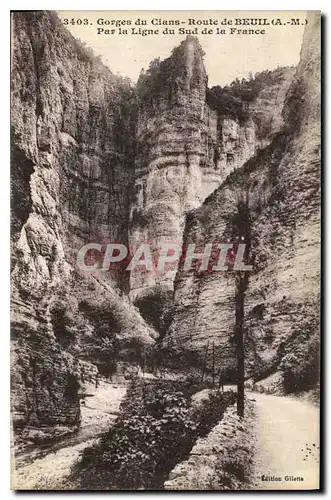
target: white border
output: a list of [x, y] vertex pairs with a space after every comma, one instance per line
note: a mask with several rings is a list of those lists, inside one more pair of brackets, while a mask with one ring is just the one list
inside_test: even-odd
[[10, 3], [10, 9], [15, 10], [148, 10], [152, 11], [161, 10], [244, 10], [272, 10], [276, 11], [285, 10], [327, 10], [327, 0], [316, 3], [307, 0], [297, 1], [292, 1], [280, 0], [276, 2], [266, 2], [259, 0], [253, 0], [250, 2], [243, 0], [224, 1], [210, 0], [205, 0], [202, 2], [197, 2], [186, 0], [173, 0], [154, 2], [147, 0], [136, 1], [132, 0], [113, 1], [99, 0], [92, 2], [85, 0], [73, 0], [56, 2], [52, 0], [46, 0], [42, 1], [38, 0], [31, 2], [32, 6], [28, 7], [26, 1], [20, 0], [16, 0]]

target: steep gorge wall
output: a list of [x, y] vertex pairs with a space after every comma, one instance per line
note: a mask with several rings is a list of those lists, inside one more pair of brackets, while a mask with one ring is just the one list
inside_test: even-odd
[[[203, 193], [210, 188], [205, 173], [213, 174], [213, 151], [211, 145], [215, 140], [216, 124], [215, 117], [205, 104], [205, 93], [207, 78], [202, 59], [202, 51], [196, 39], [191, 37], [176, 48], [170, 58], [158, 64], [149, 73], [141, 76], [138, 83], [139, 113], [137, 137], [137, 155], [135, 169], [135, 197], [131, 207], [130, 244], [136, 245], [142, 242], [150, 243], [157, 249], [162, 241], [173, 242], [181, 245], [184, 212], [198, 206], [203, 199]], [[161, 284], [171, 291], [175, 270], [170, 271], [166, 276], [142, 272], [140, 268], [130, 275], [130, 295], [134, 299], [147, 293], [156, 285]]]
[[[250, 79], [250, 83], [254, 83], [259, 79], [264, 81], [260, 89], [255, 91], [255, 96], [246, 95], [243, 89], [241, 98], [236, 98], [236, 106], [235, 110], [223, 102], [233, 90], [231, 85], [224, 88], [228, 91], [220, 94], [219, 98], [213, 97], [221, 87], [214, 87], [207, 91], [206, 100], [210, 107], [215, 110], [217, 118], [217, 140], [215, 146], [215, 157], [217, 168], [220, 174], [216, 188], [220, 185], [229, 173], [240, 167], [260, 149], [268, 145], [276, 134], [280, 131], [284, 124], [282, 113], [285, 97], [294, 75], [295, 69], [291, 67], [286, 67], [258, 74]], [[240, 80], [233, 82], [235, 88]], [[240, 116], [236, 116], [236, 109], [239, 111]], [[238, 108], [238, 99], [242, 101]], [[246, 89], [246, 94], [251, 94], [252, 88], [249, 93]], [[230, 109], [221, 110], [225, 106]]]
[[[41, 198], [28, 201], [36, 206], [36, 211], [53, 219], [53, 225], [62, 226], [62, 235], [65, 240], [65, 258], [74, 263], [77, 250], [89, 240], [106, 240], [126, 242], [129, 208], [129, 194], [133, 179], [134, 134], [136, 122], [133, 90], [127, 82], [111, 73], [97, 58], [70, 35], [53, 13], [32, 12], [28, 13], [17, 13], [12, 16], [13, 28], [12, 106], [13, 158], [20, 167], [14, 169], [13, 195], [14, 230], [19, 231], [30, 213], [19, 206], [20, 182], [24, 174], [26, 185], [31, 180], [39, 192], [45, 187], [50, 194], [45, 200]], [[40, 171], [34, 167], [37, 162], [41, 166]]]
[[93, 346], [101, 348], [108, 346], [110, 358], [118, 356], [121, 350], [136, 342], [150, 345], [154, 331], [144, 323], [137, 310], [110, 286], [127, 287], [126, 276], [114, 276], [110, 284], [108, 279], [82, 275], [75, 265], [77, 250], [89, 241], [127, 241], [130, 191], [132, 186], [135, 118], [134, 96], [129, 84], [111, 73], [100, 61], [65, 30], [54, 13], [40, 12], [17, 12], [12, 15], [12, 179], [12, 399], [14, 429], [37, 427], [53, 432], [55, 426], [61, 426], [63, 432], [78, 425], [80, 417], [78, 390], [84, 378], [95, 378]]
[[[135, 195], [131, 206], [129, 240], [134, 249], [141, 243], [148, 243], [152, 245], [157, 256], [162, 242], [182, 244], [183, 234], [186, 214], [200, 205], [226, 178], [229, 174], [239, 168], [261, 148], [269, 143], [282, 126], [281, 108], [294, 71], [292, 67], [276, 69], [278, 78], [266, 85], [250, 103], [242, 102], [247, 117], [241, 121], [231, 116], [222, 115], [208, 105], [207, 77], [203, 62], [203, 52], [196, 37], [187, 37], [168, 59], [161, 62], [157, 60], [152, 62], [149, 69], [141, 74], [137, 87], [138, 104], [137, 154], [135, 164]], [[130, 298], [142, 309], [141, 304], [149, 300], [171, 302], [176, 266], [172, 266], [167, 272], [146, 272], [143, 267], [136, 268], [130, 275]]]
[[[309, 14], [302, 47], [300, 63], [288, 93], [283, 113], [285, 124], [269, 146], [261, 150], [243, 166], [230, 174], [222, 185], [186, 220], [184, 242], [209, 242], [233, 240], [239, 235], [236, 225], [240, 206], [246, 207], [248, 216], [251, 248], [250, 257], [253, 266], [245, 296], [245, 336], [247, 360], [246, 366], [247, 374], [259, 379], [281, 368], [286, 370], [286, 363], [302, 363], [319, 330], [320, 185], [320, 18], [318, 14]], [[187, 349], [196, 349], [203, 353], [208, 342], [214, 342], [216, 347], [216, 362], [220, 368], [235, 366], [234, 346], [231, 342], [235, 328], [235, 302], [236, 272], [197, 273], [193, 270], [184, 271], [181, 264], [175, 281], [174, 318], [166, 340]]]

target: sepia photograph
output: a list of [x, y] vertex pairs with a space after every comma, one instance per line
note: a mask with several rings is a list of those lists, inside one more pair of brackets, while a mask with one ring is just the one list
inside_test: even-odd
[[11, 489], [23, 491], [320, 491], [321, 169], [321, 11], [93, 11], [14, 10], [10, 12], [11, 46], [10, 202], [11, 206]]

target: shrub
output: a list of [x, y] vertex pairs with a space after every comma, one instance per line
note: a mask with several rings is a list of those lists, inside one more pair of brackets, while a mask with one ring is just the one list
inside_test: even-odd
[[197, 432], [199, 436], [204, 436], [209, 433], [212, 427], [216, 425], [222, 418], [225, 410], [229, 405], [234, 403], [235, 399], [235, 394], [232, 392], [219, 393], [219, 392], [214, 391], [209, 393], [209, 399], [204, 401], [202, 405], [194, 412], [194, 418], [197, 423]]
[[251, 449], [241, 443], [238, 443], [238, 455], [228, 455], [219, 462], [217, 463], [216, 468], [214, 481], [217, 481], [213, 488], [217, 485], [218, 488], [226, 490], [234, 490], [247, 489], [247, 485], [250, 484], [253, 468], [251, 456]]
[[[255, 74], [254, 79], [252, 74], [248, 79], [236, 79], [229, 85], [223, 87], [219, 86], [215, 86], [207, 90], [207, 103], [212, 109], [216, 110], [219, 117], [229, 117], [242, 122], [246, 121], [249, 117], [249, 110], [245, 104], [252, 102], [258, 97], [260, 91], [268, 86], [272, 86], [280, 83], [284, 80], [283, 68], [278, 68], [274, 71], [266, 70]], [[270, 127], [269, 123], [260, 123], [261, 127]], [[267, 133], [267, 129], [259, 133]]]
[[282, 360], [280, 367], [282, 371], [284, 388], [287, 393], [293, 393], [314, 388], [318, 382], [319, 378], [319, 339], [317, 335], [314, 335], [309, 341], [297, 346], [295, 350], [286, 354]]
[[203, 357], [199, 351], [185, 347], [181, 345], [162, 344], [158, 344], [155, 348], [155, 361], [156, 365], [160, 368], [165, 368], [173, 370], [183, 370], [183, 367], [188, 368], [194, 368], [202, 370], [204, 363]]
[[[186, 75], [186, 68], [182, 63], [185, 56], [185, 50], [186, 42], [184, 41], [178, 46], [173, 49], [171, 56], [162, 61], [158, 58], [151, 62], [147, 71], [142, 70], [139, 77], [136, 88], [139, 102], [142, 107], [150, 113], [158, 114], [162, 108], [163, 102], [169, 105], [174, 104], [181, 104], [179, 99], [181, 86], [185, 85]], [[193, 72], [191, 81], [191, 85], [196, 84], [195, 79], [199, 77], [199, 72]], [[196, 40], [196, 48], [203, 58], [204, 53], [197, 39]]]
[[170, 381], [136, 381], [131, 384], [126, 397], [121, 406], [119, 418], [111, 429], [104, 435], [99, 444], [85, 450], [81, 461], [74, 472], [79, 475], [82, 488], [115, 490], [162, 489], [164, 481], [175, 465], [186, 458], [198, 437], [206, 434], [221, 418], [226, 408], [234, 399], [234, 394], [212, 394], [210, 400], [202, 401], [199, 407], [192, 408], [190, 402], [193, 389], [186, 384]]

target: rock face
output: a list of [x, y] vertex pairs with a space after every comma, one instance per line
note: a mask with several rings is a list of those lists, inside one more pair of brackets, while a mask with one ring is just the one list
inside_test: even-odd
[[230, 172], [240, 167], [260, 149], [270, 143], [273, 138], [281, 129], [284, 124], [282, 110], [286, 94], [294, 75], [294, 68], [278, 68], [278, 69], [260, 74], [256, 77], [256, 81], [263, 78], [263, 83], [256, 88], [254, 96], [246, 96], [246, 101], [242, 95], [242, 101], [239, 110], [239, 116], [235, 117], [236, 113], [231, 113], [231, 109], [222, 109], [222, 102], [226, 97], [226, 92], [220, 93], [220, 103], [214, 97], [220, 87], [215, 87], [207, 91], [206, 100], [210, 107], [216, 108], [217, 122], [217, 139], [215, 147], [215, 155], [217, 170], [222, 174], [217, 180], [217, 188]]
[[[173, 51], [171, 57], [161, 62], [157, 60], [152, 62], [148, 71], [141, 74], [137, 87], [139, 107], [138, 111], [137, 154], [135, 165], [135, 197], [131, 205], [129, 241], [134, 250], [141, 243], [150, 243], [158, 255], [161, 242], [182, 244], [186, 213], [198, 207], [226, 178], [228, 174], [240, 167], [276, 134], [283, 123], [281, 112], [283, 102], [294, 72], [292, 68], [277, 69], [275, 73], [277, 77], [260, 90], [251, 102], [241, 104], [246, 108], [245, 118], [241, 120], [220, 113], [208, 106], [207, 77], [203, 62], [203, 52], [196, 37], [189, 37]], [[176, 266], [172, 266], [167, 272], [146, 272], [143, 267], [136, 268], [130, 275], [130, 298], [139, 305], [148, 299], [156, 301], [161, 292], [164, 301], [172, 295]]]
[[[75, 255], [78, 249], [89, 240], [105, 240], [126, 242], [129, 210], [129, 191], [132, 187], [135, 120], [135, 109], [132, 89], [128, 83], [112, 74], [105, 66], [66, 31], [53, 13], [32, 12], [13, 15], [13, 84], [12, 99], [13, 159], [20, 167], [13, 169], [14, 180], [13, 185], [13, 224], [15, 232], [19, 231], [27, 219], [32, 203], [35, 208], [35, 213], [51, 220], [54, 230], [62, 225], [62, 231], [65, 242], [65, 256], [68, 261], [75, 262]], [[22, 205], [19, 197], [22, 191], [27, 194], [29, 182], [34, 190]], [[45, 189], [49, 194], [44, 200], [40, 193]], [[52, 247], [51, 242], [45, 242], [45, 246]]]
[[[240, 168], [231, 173], [222, 184], [186, 221], [184, 241], [210, 243], [217, 241], [234, 241], [243, 234], [240, 228], [240, 212], [246, 212], [245, 230], [249, 232], [251, 250], [250, 257], [253, 267], [244, 299], [247, 361], [246, 368], [248, 374], [261, 378], [280, 368], [286, 371], [291, 355], [302, 359], [310, 349], [312, 340], [318, 332], [319, 318], [320, 186], [320, 22], [319, 15], [309, 15], [304, 37], [300, 62], [287, 96], [283, 112], [285, 125], [268, 146], [261, 150]], [[235, 328], [235, 308], [236, 272], [195, 273], [193, 269], [185, 272], [180, 264], [175, 284], [174, 315], [168, 338], [186, 348], [205, 349], [208, 341], [215, 343], [217, 361], [221, 367], [234, 365], [234, 350], [231, 346], [231, 337]]]
[[[148, 242], [157, 248], [162, 241], [181, 243], [185, 211], [199, 206], [204, 198], [204, 192], [212, 192], [215, 179], [212, 146], [216, 139], [216, 117], [205, 105], [205, 98], [207, 78], [202, 59], [202, 50], [196, 39], [191, 36], [176, 49], [170, 58], [160, 63], [156, 61], [147, 74], [142, 74], [138, 83], [139, 113], [137, 140], [137, 153], [135, 173], [135, 198], [131, 207], [130, 242], [133, 246], [143, 242]], [[140, 269], [130, 275], [130, 294], [133, 299], [146, 293], [155, 285], [162, 283], [165, 287], [171, 290], [175, 272], [174, 269], [166, 275], [143, 274]]]
[[[104, 281], [100, 282], [97, 276], [83, 276], [74, 268], [77, 250], [89, 241], [126, 241], [129, 216], [129, 191], [132, 187], [135, 108], [129, 84], [114, 75], [64, 29], [56, 16], [49, 12], [18, 12], [13, 14], [12, 101], [12, 249], [13, 264], [12, 279], [12, 395], [14, 428], [42, 427], [46, 430], [60, 424], [66, 430], [78, 426], [80, 417], [78, 391], [80, 382], [95, 378], [96, 367], [90, 364], [98, 359], [91, 351], [93, 346], [103, 348], [109, 344], [109, 356], [118, 354], [122, 346], [134, 342], [151, 344], [153, 331], [144, 322], [136, 310]], [[119, 279], [115, 275], [112, 284], [125, 290], [126, 275]]]

